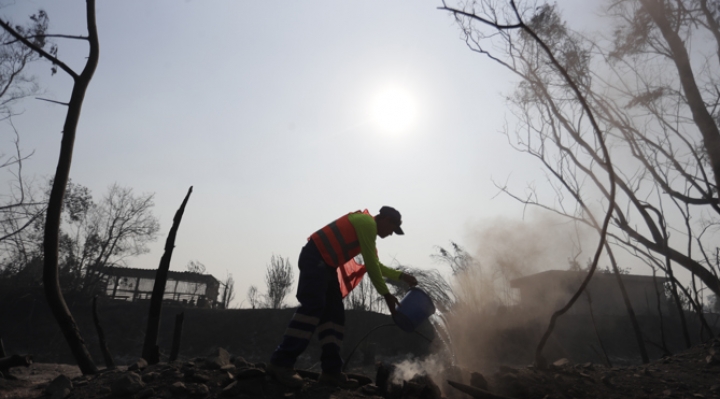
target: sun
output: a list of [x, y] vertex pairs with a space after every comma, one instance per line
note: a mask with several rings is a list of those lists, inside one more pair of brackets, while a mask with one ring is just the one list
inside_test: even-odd
[[413, 98], [407, 91], [397, 88], [389, 88], [378, 93], [375, 97], [372, 103], [371, 115], [373, 123], [380, 129], [389, 133], [400, 133], [408, 130], [413, 124], [416, 118], [416, 107]]

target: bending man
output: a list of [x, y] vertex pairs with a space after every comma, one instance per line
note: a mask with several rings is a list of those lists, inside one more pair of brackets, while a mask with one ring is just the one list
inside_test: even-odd
[[361, 254], [363, 258], [367, 273], [378, 293], [383, 296], [391, 313], [394, 314], [399, 301], [390, 293], [382, 277], [403, 281], [415, 287], [417, 280], [412, 276], [384, 266], [379, 262], [376, 249], [376, 237], [384, 238], [393, 234], [403, 235], [400, 213], [392, 207], [384, 206], [375, 217], [359, 211], [345, 215], [314, 233], [303, 248], [298, 261], [300, 272], [297, 295], [300, 306], [291, 320], [281, 343], [272, 355], [268, 372], [284, 385], [295, 388], [303, 385], [302, 379], [293, 369], [296, 359], [306, 348], [316, 329], [322, 346], [320, 383], [346, 388], [358, 387], [357, 381], [349, 379], [341, 372], [342, 364], [340, 353], [344, 331], [344, 308], [339, 283], [337, 268]]

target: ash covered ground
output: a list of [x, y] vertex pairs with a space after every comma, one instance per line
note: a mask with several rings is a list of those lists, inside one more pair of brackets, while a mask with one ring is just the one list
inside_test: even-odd
[[94, 376], [82, 376], [75, 366], [41, 363], [25, 368], [10, 369], [11, 379], [0, 379], [0, 399], [44, 397], [87, 399], [116, 398], [231, 398], [308, 399], [384, 398], [388, 399], [525, 398], [530, 399], [599, 398], [720, 398], [720, 338], [713, 338], [707, 342], [675, 355], [663, 357], [648, 364], [623, 367], [607, 367], [593, 363], [573, 364], [566, 359], [558, 359], [544, 371], [531, 366], [523, 367], [500, 366], [493, 372], [479, 373], [457, 367], [449, 367], [429, 375], [417, 367], [413, 376], [401, 369], [407, 361], [397, 364], [377, 363], [375, 375], [351, 374], [362, 383], [358, 389], [346, 390], [321, 385], [316, 381], [318, 374], [312, 371], [301, 371], [306, 383], [301, 389], [286, 388], [267, 376], [262, 363], [250, 363], [219, 348], [208, 356], [195, 358], [190, 361], [166, 363], [148, 366], [141, 361], [116, 370], [105, 370]]

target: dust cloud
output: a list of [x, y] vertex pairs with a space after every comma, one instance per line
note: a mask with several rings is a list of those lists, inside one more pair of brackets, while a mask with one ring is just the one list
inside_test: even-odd
[[453, 276], [453, 288], [456, 301], [452, 309], [444, 318], [449, 343], [456, 365], [485, 369], [494, 367], [498, 364], [511, 364], [525, 362], [536, 340], [532, 339], [542, 324], [541, 318], [553, 311], [556, 301], [548, 299], [547, 308], [538, 312], [537, 306], [530, 315], [518, 306], [518, 295], [511, 286], [511, 281], [517, 278], [548, 270], [568, 270], [571, 260], [585, 265], [597, 246], [597, 234], [590, 228], [571, 223], [567, 219], [547, 213], [536, 213], [524, 221], [499, 218], [482, 223], [471, 236], [475, 244], [470, 250], [473, 255], [472, 267]]
[[517, 294], [510, 284], [513, 279], [548, 270], [567, 270], [573, 260], [584, 266], [595, 250], [597, 235], [592, 229], [577, 226], [557, 216], [545, 214], [536, 214], [524, 221], [499, 218], [481, 223], [470, 236], [474, 245], [468, 248], [471, 258], [464, 269], [457, 271], [451, 278], [454, 302], [449, 310], [432, 318], [438, 338], [434, 355], [419, 361], [406, 361], [396, 366], [395, 377], [403, 379], [418, 373], [428, 375], [435, 381], [443, 381], [448, 369], [494, 372], [498, 365], [526, 365], [531, 362], [538, 336], [547, 323], [546, 316], [556, 309], [549, 302], [545, 313], [534, 308], [532, 314], [519, 307]]

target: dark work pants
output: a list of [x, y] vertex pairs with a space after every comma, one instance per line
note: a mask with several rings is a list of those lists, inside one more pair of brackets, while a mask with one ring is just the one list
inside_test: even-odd
[[298, 263], [300, 274], [297, 293], [296, 297], [301, 304], [291, 320], [281, 343], [272, 355], [271, 363], [285, 367], [293, 367], [298, 356], [306, 349], [313, 334], [316, 329], [322, 347], [321, 364], [323, 373], [337, 373], [341, 371], [342, 361], [340, 354], [344, 332], [345, 314], [337, 274], [337, 269], [326, 264], [323, 260], [314, 242], [310, 240], [301, 251]]

